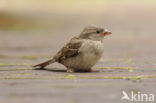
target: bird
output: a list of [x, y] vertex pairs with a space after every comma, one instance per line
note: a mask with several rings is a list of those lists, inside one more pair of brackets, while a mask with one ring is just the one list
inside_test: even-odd
[[79, 35], [75, 36], [64, 46], [52, 57], [53, 58], [47, 61], [33, 66], [35, 68], [43, 69], [47, 66], [51, 64], [56, 62], [61, 64], [65, 66], [67, 68], [66, 71], [66, 72], [70, 73], [77, 72], [98, 72], [98, 70], [95, 70], [91, 68], [99, 61], [100, 57], [101, 58], [104, 51], [104, 47], [103, 40], [105, 36], [112, 34], [109, 30], [105, 29], [104, 29], [101, 27], [90, 25], [86, 27], [85, 27]]

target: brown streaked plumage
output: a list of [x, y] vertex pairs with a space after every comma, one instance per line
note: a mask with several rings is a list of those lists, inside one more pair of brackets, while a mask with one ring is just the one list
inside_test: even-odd
[[91, 69], [101, 57], [103, 52], [103, 39], [105, 35], [108, 35], [112, 33], [104, 29], [96, 26], [89, 26], [85, 28], [84, 29], [78, 36], [77, 36], [71, 39], [69, 43], [68, 43], [57, 53], [56, 54], [52, 59], [40, 64], [33, 66], [34, 67], [38, 67], [42, 69], [52, 63], [57, 62], [63, 64], [66, 68], [67, 66], [67, 72], [81, 71], [87, 72], [91, 72], [95, 71]]

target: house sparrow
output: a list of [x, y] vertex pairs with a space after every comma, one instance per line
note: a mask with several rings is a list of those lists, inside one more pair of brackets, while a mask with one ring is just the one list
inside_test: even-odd
[[33, 66], [34, 67], [38, 67], [41, 69], [42, 69], [47, 66], [51, 64], [52, 63], [57, 62], [64, 65], [67, 69], [67, 72], [98, 72], [92, 69], [91, 69], [97, 62], [101, 57], [103, 53], [104, 48], [103, 45], [103, 39], [106, 35], [110, 35], [111, 33], [111, 32], [105, 29], [95, 26], [89, 26], [85, 28], [84, 29], [78, 36], [72, 38], [69, 43], [68, 43], [57, 53], [56, 54], [53, 58], [43, 63]]

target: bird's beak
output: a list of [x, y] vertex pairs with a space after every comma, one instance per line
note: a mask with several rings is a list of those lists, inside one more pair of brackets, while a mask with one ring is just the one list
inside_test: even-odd
[[100, 35], [104, 36], [112, 34], [110, 31], [106, 30]]
[[104, 35], [108, 35], [113, 34], [109, 31], [105, 32], [104, 31]]

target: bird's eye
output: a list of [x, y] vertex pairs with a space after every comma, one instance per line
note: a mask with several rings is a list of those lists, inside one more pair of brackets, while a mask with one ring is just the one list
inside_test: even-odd
[[99, 33], [101, 32], [97, 30], [96, 33], [100, 34]]

